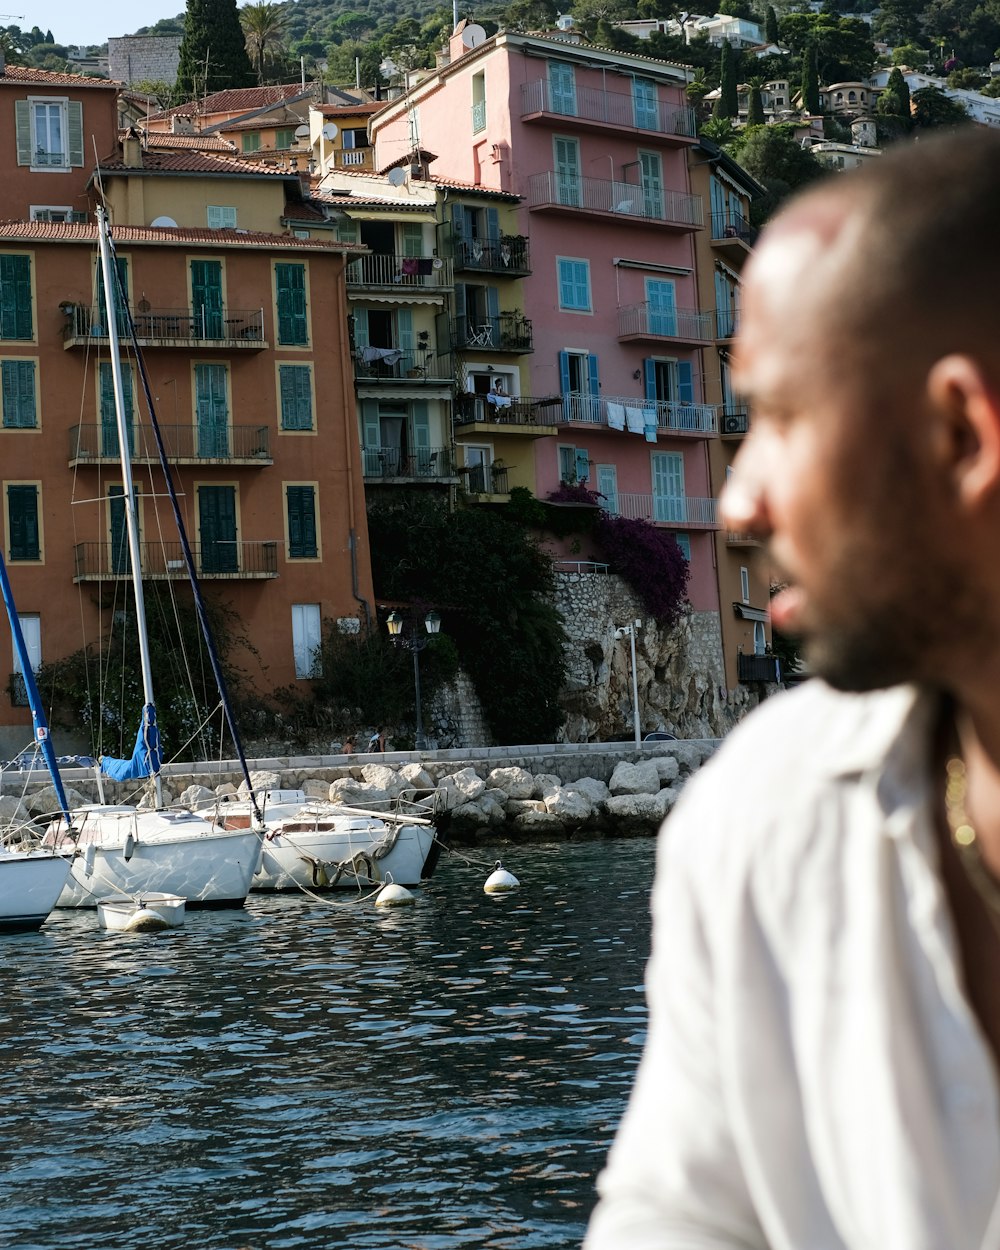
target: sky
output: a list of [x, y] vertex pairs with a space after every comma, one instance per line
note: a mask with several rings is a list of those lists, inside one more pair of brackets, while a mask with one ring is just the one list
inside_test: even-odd
[[132, 0], [97, 0], [90, 4], [75, 0], [20, 0], [1, 0], [0, 25], [17, 25], [26, 30], [36, 25], [44, 32], [50, 30], [57, 42], [69, 45], [102, 44], [109, 36], [117, 37], [132, 33], [141, 26], [149, 26], [162, 19], [176, 16], [184, 12], [185, 0], [146, 0], [139, 6]]

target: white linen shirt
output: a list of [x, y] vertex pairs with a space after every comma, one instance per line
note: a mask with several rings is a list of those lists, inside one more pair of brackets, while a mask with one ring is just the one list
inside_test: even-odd
[[742, 725], [688, 786], [662, 833], [653, 905], [653, 950], [646, 977], [650, 1028], [630, 1103], [598, 1183], [599, 1196], [584, 1250], [989, 1250], [1000, 1248], [1000, 1127], [996, 1070], [963, 990], [956, 941], [938, 873], [929, 770], [935, 698], [906, 686], [866, 696], [842, 695], [816, 681], [768, 702]]

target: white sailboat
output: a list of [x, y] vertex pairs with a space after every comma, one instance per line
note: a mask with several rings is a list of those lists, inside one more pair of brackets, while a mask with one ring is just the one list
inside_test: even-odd
[[100, 803], [82, 806], [52, 823], [44, 843], [57, 849], [76, 848], [69, 879], [58, 899], [59, 907], [94, 907], [101, 901], [125, 895], [133, 898], [154, 893], [180, 895], [191, 906], [243, 906], [260, 858], [261, 833], [254, 825], [240, 830], [224, 830], [185, 808], [164, 808], [160, 778], [160, 753], [142, 583], [138, 523], [124, 402], [117, 313], [117, 280], [105, 212], [98, 208], [99, 237], [124, 496], [124, 504], [135, 605], [144, 698], [142, 718], [131, 760], [102, 761], [103, 772], [118, 780], [151, 777], [156, 799], [153, 807]]

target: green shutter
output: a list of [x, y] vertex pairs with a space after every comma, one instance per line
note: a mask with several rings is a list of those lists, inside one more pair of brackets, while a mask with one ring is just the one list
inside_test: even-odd
[[190, 264], [191, 276], [193, 327], [193, 337], [208, 339], [223, 338], [224, 318], [222, 287], [222, 266], [219, 260], [192, 260]]
[[76, 101], [68, 101], [68, 134], [69, 164], [74, 167], [82, 167], [84, 163], [84, 152], [82, 104]]
[[228, 405], [228, 366], [220, 364], [196, 364], [195, 369], [197, 425], [198, 429], [198, 456], [212, 459], [223, 458], [229, 456]]
[[15, 113], [17, 152], [17, 164], [22, 165], [30, 165], [32, 149], [31, 140], [30, 107], [27, 100], [17, 100], [15, 104]]
[[313, 426], [311, 383], [311, 371], [309, 366], [281, 364], [279, 370], [281, 417], [281, 427], [285, 430], [311, 430]]
[[305, 268], [304, 264], [278, 263], [275, 267], [277, 295], [278, 329], [278, 342], [284, 345], [304, 345], [308, 343], [306, 315]]
[[288, 518], [289, 558], [315, 558], [318, 553], [316, 534], [315, 503], [315, 495], [314, 488], [310, 486], [287, 486], [286, 493]]
[[[101, 431], [102, 455], [108, 457], [117, 457], [120, 453], [118, 437], [112, 367], [109, 362], [101, 362], [99, 368]], [[134, 426], [133, 422], [134, 406], [133, 377], [131, 365], [122, 364], [122, 389], [125, 419], [130, 451], [134, 453]]]
[[[397, 346], [408, 355], [412, 354], [414, 342], [413, 333], [412, 309], [400, 307], [397, 311], [396, 317], [397, 323]], [[411, 360], [406, 360], [405, 365], [413, 364]]]
[[41, 555], [40, 548], [38, 514], [38, 488], [34, 485], [12, 485], [7, 488], [9, 554], [11, 560], [39, 560]]
[[33, 335], [30, 259], [28, 255], [6, 254], [0, 256], [0, 339], [32, 340]]
[[403, 257], [423, 257], [423, 226], [418, 223], [408, 222], [403, 224]]
[[4, 360], [0, 367], [2, 398], [2, 419], [4, 428], [33, 428], [37, 426], [35, 383], [35, 361]]

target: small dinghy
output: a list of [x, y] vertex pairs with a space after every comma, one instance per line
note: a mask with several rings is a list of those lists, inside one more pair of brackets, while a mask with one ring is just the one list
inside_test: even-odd
[[172, 894], [152, 892], [135, 898], [120, 896], [102, 900], [97, 905], [98, 922], [103, 929], [123, 932], [150, 932], [171, 928], [180, 928], [184, 922], [186, 898]]

